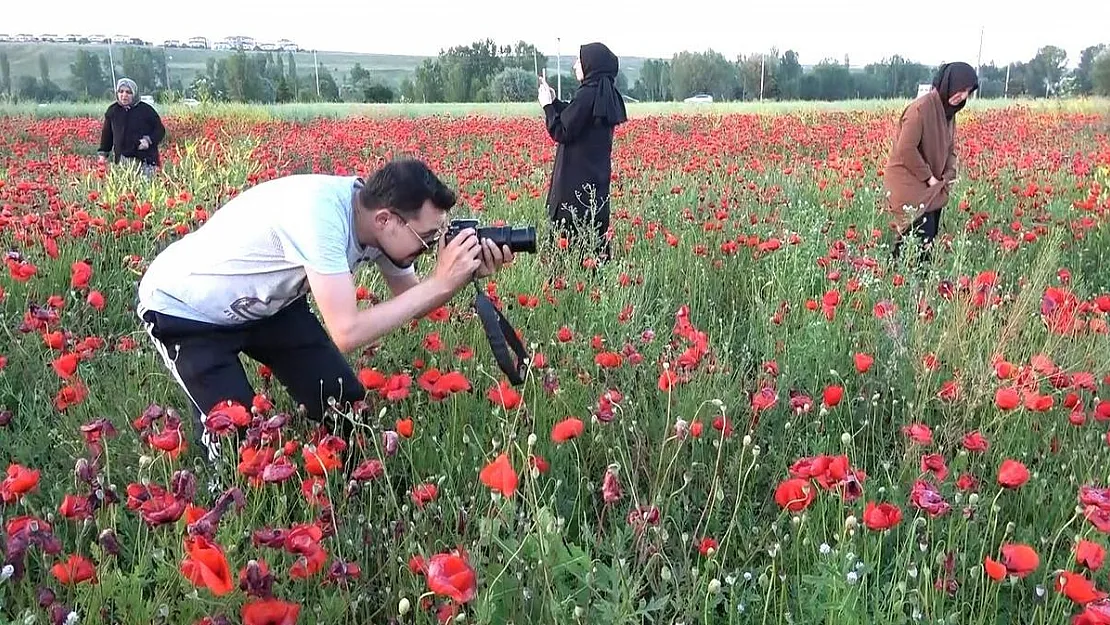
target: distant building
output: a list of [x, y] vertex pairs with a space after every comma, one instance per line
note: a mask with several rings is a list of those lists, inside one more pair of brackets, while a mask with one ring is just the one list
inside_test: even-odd
[[[295, 42], [289, 39], [281, 39], [276, 42], [260, 42], [249, 36], [237, 35], [228, 37], [212, 42], [206, 37], [194, 36], [185, 40], [173, 39], [165, 39], [160, 45], [166, 48], [181, 48], [278, 52], [279, 51], [299, 52], [303, 49]], [[60, 35], [51, 33], [37, 35], [21, 33], [12, 35], [0, 34], [0, 42], [31, 43], [41, 42], [46, 43], [110, 44], [123, 45], [149, 46], [154, 44], [141, 38], [123, 34], [108, 36], [100, 34], [85, 35], [73, 34]]]

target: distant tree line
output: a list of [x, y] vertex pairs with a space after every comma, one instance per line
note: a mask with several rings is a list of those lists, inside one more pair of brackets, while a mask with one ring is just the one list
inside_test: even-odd
[[[357, 63], [342, 75], [322, 66], [298, 68], [293, 53], [239, 51], [219, 59], [213, 57], [189, 81], [170, 76], [164, 48], [122, 47], [114, 57], [117, 75], [134, 78], [143, 94], [170, 101], [185, 97], [206, 101], [274, 103], [297, 102], [505, 102], [530, 101], [536, 98], [536, 68], [548, 68], [549, 57], [527, 41], [504, 46], [488, 39], [443, 50], [434, 58], [425, 59], [408, 78], [393, 82]], [[668, 60], [652, 59], [644, 61], [637, 78], [631, 86], [623, 69], [616, 79], [619, 90], [639, 101], [671, 101], [708, 93], [716, 100], [823, 100], [915, 97], [919, 84], [929, 82], [937, 69], [896, 55], [858, 68], [848, 60], [825, 59], [811, 67], [803, 67], [797, 51], [749, 54], [731, 60], [715, 50], [700, 52], [681, 51]], [[1057, 46], [1043, 46], [1031, 60], [999, 67], [991, 63], [979, 67], [982, 98], [1110, 95], [1110, 46], [1099, 44], [1083, 49], [1076, 69], [1067, 70], [1067, 53]], [[12, 77], [6, 52], [0, 50], [0, 98], [18, 101], [80, 101], [112, 99], [112, 70], [107, 57], [83, 49], [78, 51], [66, 76], [51, 76], [46, 56], [39, 54], [39, 74]], [[548, 80], [553, 87], [561, 81], [564, 98], [569, 98], [578, 84], [570, 69], [574, 57], [568, 57], [561, 75], [549, 71]]]
[[[803, 68], [796, 51], [742, 56], [733, 62], [713, 50], [705, 52], [680, 52], [668, 61], [646, 60], [629, 95], [638, 99], [654, 101], [680, 100], [695, 94], [704, 93], [725, 100], [773, 99], [778, 100], [835, 100], [915, 97], [919, 84], [930, 82], [937, 69], [896, 55], [880, 62], [853, 68], [847, 56], [842, 62], [827, 58], [808, 69]], [[999, 67], [991, 63], [980, 66], [980, 96], [985, 98], [1016, 97], [1044, 97], [1074, 95], [1110, 95], [1110, 50], [1104, 43], [1084, 49], [1077, 67], [1069, 72], [1066, 51], [1056, 46], [1043, 46], [1031, 60]]]

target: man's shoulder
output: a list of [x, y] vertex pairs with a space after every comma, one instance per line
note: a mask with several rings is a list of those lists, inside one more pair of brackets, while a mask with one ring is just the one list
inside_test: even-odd
[[331, 174], [309, 173], [295, 173], [271, 179], [254, 186], [259, 187], [293, 189], [316, 190], [325, 191], [329, 190], [352, 189], [356, 180], [356, 176], [343, 176]]
[[307, 235], [324, 228], [343, 230], [349, 219], [354, 177], [319, 174], [293, 174], [261, 183], [240, 194], [240, 206], [252, 204], [278, 227], [289, 231], [290, 236]]

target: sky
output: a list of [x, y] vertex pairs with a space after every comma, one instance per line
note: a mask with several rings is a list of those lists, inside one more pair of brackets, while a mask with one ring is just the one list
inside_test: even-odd
[[[6, 0], [0, 33], [129, 35], [153, 42], [203, 35], [211, 40], [242, 34], [264, 42], [287, 38], [307, 49], [393, 54], [434, 55], [441, 49], [488, 37], [505, 44], [522, 39], [536, 44], [547, 55], [575, 55], [580, 44], [602, 40], [619, 56], [670, 58], [675, 52], [715, 50], [734, 60], [737, 55], [794, 49], [807, 66], [827, 57], [842, 61], [846, 54], [854, 67], [895, 55], [931, 65], [953, 60], [978, 61], [981, 27], [983, 64], [1030, 60], [1040, 46], [1052, 44], [1067, 50], [1069, 67], [1075, 65], [1083, 48], [1098, 43], [1110, 43], [1110, 0], [1064, 0], [1026, 5], [1030, 10], [1019, 10], [1013, 0], [966, 0], [958, 2], [896, 4], [887, 0], [783, 0], [738, 7], [736, 2], [695, 0], [658, 4], [666, 10], [650, 11], [646, 2], [601, 2], [597, 0], [561, 0], [555, 4], [502, 0], [350, 0], [267, 0], [192, 0], [180, 3], [141, 3], [142, 10], [106, 11], [104, 4], [79, 0], [47, 0], [43, 3]], [[165, 8], [164, 20], [153, 19], [155, 7]], [[922, 14], [915, 23], [905, 18]]]

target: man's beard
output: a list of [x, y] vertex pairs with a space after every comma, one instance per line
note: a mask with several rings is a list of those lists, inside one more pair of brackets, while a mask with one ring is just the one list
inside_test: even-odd
[[415, 267], [419, 255], [412, 256], [409, 260], [403, 262], [396, 259], [388, 252], [382, 249], [382, 254], [395, 266], [401, 269], [408, 269], [410, 266]]

